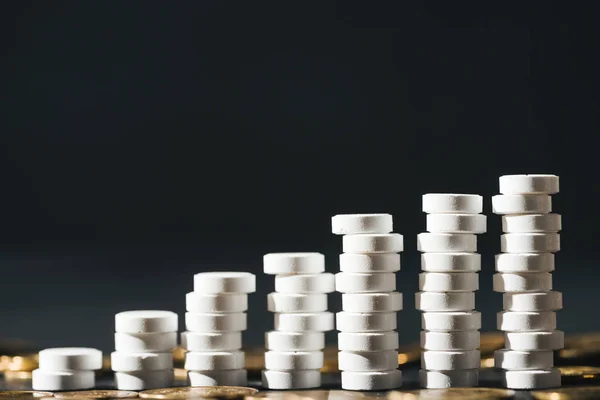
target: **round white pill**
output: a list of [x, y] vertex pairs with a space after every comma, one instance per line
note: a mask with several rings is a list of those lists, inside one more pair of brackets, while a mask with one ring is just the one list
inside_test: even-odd
[[324, 359], [323, 352], [321, 351], [300, 352], [280, 351], [267, 351], [264, 356], [265, 358], [265, 368], [269, 370], [285, 371], [294, 370], [318, 370], [323, 367]]
[[188, 371], [188, 383], [192, 386], [247, 386], [247, 371], [244, 369], [238, 369], [234, 370], [200, 371]]
[[332, 293], [335, 289], [335, 282], [334, 275], [330, 273], [320, 273], [322, 274], [303, 275], [275, 275], [275, 291], [282, 293]]
[[469, 311], [475, 309], [475, 294], [472, 292], [453, 292], [449, 293], [431, 292], [416, 292], [415, 297], [416, 309], [427, 312], [433, 312], [437, 311], [441, 312], [458, 311]]
[[388, 371], [377, 371], [365, 372], [343, 371], [341, 373], [341, 383], [342, 389], [347, 390], [367, 391], [396, 389], [402, 386], [402, 371], [395, 369]]
[[560, 371], [557, 369], [553, 368], [548, 370], [535, 370], [513, 371], [502, 371], [502, 385], [507, 388], [524, 390], [531, 389], [540, 389], [558, 387], [561, 385], [561, 378]]
[[506, 311], [497, 313], [497, 329], [503, 331], [517, 332], [524, 331], [550, 331], [556, 329], [556, 313], [551, 311], [541, 312], [518, 312]]
[[394, 331], [390, 331], [386, 332], [360, 333], [354, 333], [342, 332], [338, 333], [338, 347], [340, 351], [360, 352], [365, 351], [392, 350], [397, 349], [399, 346], [398, 332]]
[[55, 371], [36, 369], [32, 371], [32, 390], [49, 391], [80, 390], [93, 388], [95, 385], [95, 373], [91, 370], [83, 370], [79, 371], [75, 370], [65, 371]]
[[540, 214], [508, 215], [502, 216], [502, 228], [504, 233], [528, 233], [551, 232], [556, 232], [560, 231], [562, 226], [560, 214], [551, 213], [549, 214]]
[[388, 293], [346, 293], [342, 294], [342, 310], [350, 312], [396, 312], [402, 310], [403, 306], [403, 298], [402, 293], [396, 292], [390, 292]]
[[391, 233], [387, 234], [369, 234], [349, 235], [343, 236], [343, 252], [348, 253], [397, 253], [403, 251], [403, 235], [396, 233]]
[[311, 252], [299, 252], [297, 253], [271, 253], [263, 256], [263, 265], [265, 274], [271, 274], [275, 275], [280, 274], [317, 274], [325, 271], [325, 259], [323, 254]]
[[321, 312], [317, 313], [295, 313], [291, 314], [285, 313], [274, 313], [274, 329], [279, 331], [290, 332], [304, 332], [308, 331], [319, 332], [329, 331], [334, 329], [334, 320], [333, 313], [329, 312]]
[[340, 371], [354, 371], [358, 372], [363, 371], [386, 371], [398, 368], [398, 351], [394, 350], [380, 350], [378, 351], [356, 352], [340, 351], [338, 354], [338, 366]]
[[294, 389], [299, 389], [316, 388], [321, 386], [321, 374], [319, 370], [306, 370], [284, 371], [262, 370], [262, 384], [264, 388], [277, 390]]
[[550, 196], [543, 194], [537, 195], [497, 195], [492, 197], [492, 206], [494, 214], [546, 214], [552, 212], [552, 202]]
[[422, 208], [423, 212], [431, 214], [444, 213], [451, 213], [478, 214], [482, 212], [483, 206], [483, 200], [482, 196], [473, 194], [456, 194], [432, 193], [430, 194], [424, 194], [422, 198]]
[[50, 348], [39, 351], [39, 368], [44, 370], [51, 371], [76, 370], [98, 370], [102, 369], [102, 351], [91, 348], [68, 347], [70, 348]]
[[397, 313], [393, 312], [365, 313], [356, 313], [343, 311], [336, 314], [336, 324], [337, 330], [344, 332], [378, 332], [395, 330], [397, 326]]
[[443, 253], [454, 252], [477, 252], [477, 240], [475, 234], [439, 233], [420, 233], [417, 237], [417, 249], [421, 252]]
[[426, 272], [477, 272], [481, 270], [481, 255], [476, 253], [421, 253], [421, 269]]
[[256, 289], [256, 279], [254, 274], [246, 272], [203, 272], [194, 275], [194, 291], [206, 294], [231, 293], [253, 293]]
[[503, 349], [495, 350], [494, 357], [494, 364], [495, 368], [510, 370], [543, 370], [552, 368], [554, 366], [553, 351], [549, 350], [545, 351], [518, 351]]
[[217, 332], [238, 332], [246, 330], [247, 326], [247, 315], [244, 313], [195, 313], [187, 312], [185, 315], [186, 330], [194, 332], [204, 332], [208, 333]]
[[389, 214], [342, 214], [332, 217], [332, 233], [339, 235], [368, 234], [384, 234], [392, 232], [393, 228], [393, 217]]
[[340, 272], [357, 273], [371, 273], [396, 272], [401, 269], [401, 261], [400, 254], [395, 253], [361, 254], [343, 253], [339, 255]]
[[242, 294], [231, 293], [221, 294], [205, 294], [197, 292], [191, 292], [186, 294], [186, 311], [193, 312], [202, 313], [245, 312], [248, 308], [248, 294]]
[[524, 174], [520, 175], [507, 175], [499, 177], [499, 192], [503, 194], [555, 194], [559, 192], [559, 177], [555, 175], [545, 174]]
[[117, 351], [111, 353], [111, 368], [113, 371], [124, 372], [164, 370], [168, 370], [173, 369], [173, 352], [153, 353], [128, 353]]
[[174, 332], [178, 330], [178, 315], [172, 311], [149, 310], [138, 310], [134, 311], [126, 311], [115, 314], [115, 331], [125, 333], [138, 333], [161, 332]]
[[185, 360], [184, 369], [189, 370], [232, 370], [244, 368], [245, 362], [245, 356], [243, 351], [236, 350], [232, 351], [212, 352], [187, 352], [185, 355]]
[[507, 253], [552, 253], [560, 251], [560, 235], [556, 233], [513, 233], [501, 235], [501, 251]]
[[151, 371], [124, 372], [114, 372], [114, 382], [118, 390], [129, 390], [138, 391], [142, 390], [169, 387], [173, 384], [174, 374], [173, 370], [165, 370]]
[[280, 313], [311, 312], [320, 312], [327, 311], [327, 294], [303, 294], [281, 293], [270, 293], [267, 297], [267, 305], [268, 311]]
[[428, 272], [419, 274], [419, 290], [429, 292], [468, 292], [477, 291], [479, 288], [479, 278], [477, 273], [471, 272], [448, 273]]
[[479, 331], [472, 331], [447, 332], [429, 331], [420, 331], [420, 338], [421, 348], [427, 350], [445, 351], [458, 350], [474, 350], [480, 347], [480, 336]]
[[466, 331], [477, 330], [481, 328], [481, 314], [477, 311], [469, 311], [465, 312], [426, 312], [421, 314], [422, 329], [429, 331]]
[[428, 214], [426, 217], [426, 231], [433, 233], [471, 233], [478, 234], [486, 232], [487, 218], [485, 215], [477, 214]]
[[165, 332], [143, 333], [121, 333], [117, 332], [114, 336], [115, 340], [115, 350], [120, 352], [131, 353], [162, 352], [168, 352], [173, 350], [177, 345], [177, 332]]
[[313, 351], [322, 350], [325, 346], [325, 337], [323, 332], [291, 332], [269, 331], [265, 333], [265, 346], [267, 350], [282, 351]]
[[545, 272], [541, 272], [539, 273], [497, 273], [493, 275], [493, 290], [497, 292], [546, 292], [552, 290], [552, 274]]
[[421, 368], [425, 370], [441, 371], [454, 370], [463, 370], [478, 369], [480, 366], [480, 350], [468, 350], [466, 351], [423, 351], [421, 354]]
[[242, 347], [242, 336], [241, 332], [202, 333], [198, 332], [181, 332], [181, 345], [185, 350], [192, 351], [220, 351], [237, 350]]
[[503, 309], [509, 311], [553, 311], [562, 309], [563, 305], [562, 298], [562, 293], [557, 291], [549, 291], [551, 292], [531, 293], [507, 293], [503, 294]]
[[505, 332], [505, 348], [510, 350], [527, 351], [550, 350], [558, 350], [564, 348], [564, 333], [561, 331], [554, 330], [556, 331], [542, 332]]
[[550, 253], [524, 253], [518, 254], [512, 253], [502, 253], [495, 256], [496, 271], [501, 272], [513, 273], [528, 272], [550, 272], [554, 270], [555, 266], [555, 261], [554, 254]]
[[396, 277], [394, 273], [350, 273], [340, 272], [335, 275], [336, 285], [336, 291], [343, 293], [352, 293], [385, 292], [390, 292], [396, 290]]
[[435, 389], [440, 389], [460, 387], [474, 387], [478, 386], [478, 369], [473, 369], [471, 370], [460, 370], [436, 371], [420, 370], [419, 373], [420, 386], [424, 388]]

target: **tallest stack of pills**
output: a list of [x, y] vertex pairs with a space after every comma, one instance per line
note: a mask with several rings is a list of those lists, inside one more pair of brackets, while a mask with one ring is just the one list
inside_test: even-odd
[[551, 273], [554, 269], [554, 253], [560, 250], [561, 215], [552, 213], [551, 194], [559, 193], [559, 177], [554, 175], [509, 175], [500, 177], [500, 194], [492, 198], [494, 213], [503, 215], [502, 220], [501, 254], [496, 255], [496, 272], [493, 283], [495, 292], [503, 292], [503, 312], [499, 313], [497, 319], [498, 329], [505, 332], [505, 348], [495, 352], [495, 368], [502, 368], [504, 385], [514, 389], [533, 389], [561, 386], [560, 372], [553, 367], [553, 351], [563, 347], [563, 332], [556, 330], [556, 310], [562, 309], [562, 294], [552, 290], [552, 278]]

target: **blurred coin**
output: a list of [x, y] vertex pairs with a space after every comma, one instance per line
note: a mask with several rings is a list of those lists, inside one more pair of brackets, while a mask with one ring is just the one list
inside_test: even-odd
[[421, 352], [420, 343], [414, 343], [409, 345], [401, 346], [398, 350], [398, 359], [399, 365], [412, 364], [420, 361]]
[[387, 394], [387, 399], [392, 400], [418, 400], [420, 397], [418, 393], [418, 391], [407, 391], [409, 392], [401, 391], [392, 391]]
[[328, 346], [323, 350], [324, 362], [323, 367], [320, 372], [327, 373], [332, 373], [339, 372], [338, 365], [338, 351], [337, 346]]
[[480, 334], [480, 351], [482, 358], [484, 357], [493, 356], [493, 352], [504, 347], [504, 334], [501, 332], [487, 332]]
[[563, 364], [596, 364], [600, 363], [600, 333], [587, 333], [589, 334], [569, 335], [565, 337], [565, 347], [557, 352], [556, 362], [558, 365]]
[[489, 357], [485, 358], [481, 358], [480, 363], [480, 368], [484, 369], [487, 368], [494, 368], [495, 364], [495, 362], [494, 357]]
[[0, 391], [0, 399], [36, 399], [52, 397], [53, 393], [52, 392], [32, 391]]
[[60, 392], [55, 394], [55, 398], [66, 399], [122, 399], [137, 398], [139, 393], [131, 391], [111, 390], [85, 390], [87, 391], [82, 391]]
[[173, 357], [174, 367], [177, 368], [182, 368], [184, 367], [186, 350], [184, 349], [180, 346], [179, 346], [173, 350]]
[[255, 395], [259, 391], [253, 388], [245, 387], [223, 386], [208, 386], [206, 387], [178, 387], [147, 390], [139, 393], [139, 397], [149, 399], [191, 399], [195, 398], [212, 399], [241, 399], [245, 396]]
[[264, 352], [265, 352], [263, 348], [253, 348], [249, 349], [245, 349], [245, 365], [247, 370], [249, 374], [260, 372], [264, 367]]
[[24, 354], [26, 355], [10, 356], [6, 355], [0, 356], [0, 372], [9, 371], [32, 371], [38, 368], [37, 354]]
[[182, 368], [174, 368], [174, 378], [176, 382], [187, 382], [188, 377], [187, 376], [187, 370], [186, 370]]
[[32, 376], [32, 372], [28, 371], [4, 371], [4, 377], [7, 382], [10, 381], [22, 381], [31, 380]]
[[534, 391], [530, 393], [533, 398], [539, 400], [569, 400], [574, 399], [581, 400], [600, 399], [600, 386], [579, 386], [575, 387], [567, 387], [555, 389]]
[[591, 383], [600, 381], [600, 368], [591, 366], [564, 366], [560, 367], [556, 367], [561, 371], [561, 379], [563, 384], [578, 384]]
[[447, 389], [427, 389], [411, 392], [417, 394], [419, 399], [450, 399], [473, 400], [509, 399], [515, 396], [515, 392], [508, 389], [484, 388], [451, 388]]

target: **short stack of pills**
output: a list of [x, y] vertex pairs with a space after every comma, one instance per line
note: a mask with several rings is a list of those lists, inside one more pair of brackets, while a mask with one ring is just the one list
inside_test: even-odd
[[100, 350], [89, 348], [52, 348], [39, 351], [39, 368], [32, 372], [32, 386], [34, 390], [47, 391], [81, 390], [86, 389], [92, 389], [95, 385], [95, 370], [100, 370], [102, 367], [102, 354]]
[[205, 272], [194, 275], [194, 291], [187, 294], [185, 321], [187, 331], [181, 334], [181, 345], [186, 350], [184, 367], [187, 371], [190, 386], [247, 386], [247, 372], [245, 368], [245, 355], [242, 346], [242, 332], [247, 329], [248, 294], [256, 291], [256, 282], [255, 275], [245, 272]]
[[426, 388], [472, 387], [478, 385], [478, 371], [480, 364], [480, 353], [478, 349], [480, 342], [481, 315], [475, 309], [475, 292], [479, 287], [478, 273], [481, 269], [481, 256], [477, 252], [477, 241], [476, 234], [486, 233], [486, 216], [481, 214], [483, 201], [481, 196], [470, 194], [424, 194], [423, 199], [423, 210], [427, 215], [427, 232], [418, 235], [418, 250], [422, 252], [421, 259], [422, 272], [419, 277], [419, 291], [416, 295], [416, 308], [422, 311], [421, 356], [420, 385]]
[[332, 233], [343, 236], [343, 252], [340, 256], [340, 273], [336, 274], [336, 290], [342, 293], [342, 311], [336, 314], [336, 322], [338, 333], [338, 366], [341, 371], [341, 387], [347, 390], [385, 390], [397, 388], [402, 385], [402, 374], [398, 367], [398, 353], [397, 312], [403, 308], [402, 294], [396, 291], [396, 272], [400, 270], [400, 254], [403, 250], [403, 236], [393, 232], [393, 220], [390, 214], [348, 214], [333, 216], [332, 221]]
[[268, 310], [274, 313], [274, 330], [266, 333], [265, 369], [262, 373], [263, 387], [270, 389], [303, 389], [321, 387], [321, 369], [323, 365], [324, 332], [332, 330], [334, 325], [333, 314], [328, 311], [327, 293], [334, 292], [334, 276], [325, 272], [325, 261], [322, 253], [271, 253], [264, 256], [263, 261], [265, 274], [275, 275], [275, 292], [269, 294], [267, 300]]
[[178, 318], [177, 314], [169, 311], [155, 310], [137, 310], [117, 313], [115, 317], [115, 351], [111, 355], [111, 367], [114, 372], [115, 386], [121, 390], [141, 390], [172, 386], [173, 378], [173, 350], [177, 345]]
[[502, 215], [501, 253], [496, 256], [496, 273], [493, 280], [494, 291], [503, 293], [503, 311], [497, 315], [497, 328], [505, 333], [505, 348], [495, 352], [495, 367], [502, 369], [503, 385], [513, 389], [539, 389], [561, 386], [560, 371], [554, 368], [553, 351], [561, 349], [564, 341], [563, 332], [556, 330], [556, 311], [562, 309], [562, 293], [552, 290], [552, 272], [555, 268], [554, 253], [560, 250], [561, 216], [552, 212], [551, 194], [559, 193], [559, 177], [554, 175], [508, 175], [500, 177], [500, 194], [492, 198], [493, 212]]

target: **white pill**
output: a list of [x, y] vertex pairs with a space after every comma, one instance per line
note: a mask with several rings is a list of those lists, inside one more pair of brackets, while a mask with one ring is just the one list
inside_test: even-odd
[[114, 334], [115, 340], [115, 350], [120, 352], [131, 353], [160, 352], [165, 352], [172, 351], [177, 345], [177, 332], [134, 333], [117, 333]]
[[192, 312], [203, 313], [241, 312], [248, 310], [248, 295], [246, 294], [227, 293], [223, 294], [205, 294], [197, 292], [189, 292], [186, 296], [186, 311]]
[[188, 371], [188, 382], [192, 387], [207, 386], [247, 386], [247, 371], [244, 369], [238, 369], [236, 370], [204, 371]]
[[247, 326], [247, 317], [245, 313], [195, 313], [187, 312], [185, 315], [186, 330], [194, 332], [205, 332], [209, 333], [214, 332], [238, 332], [246, 330]]
[[270, 293], [267, 297], [267, 305], [268, 311], [282, 313], [309, 312], [320, 312], [327, 311], [327, 294], [303, 294], [281, 293]]
[[463, 370], [478, 369], [480, 366], [480, 350], [468, 350], [466, 351], [423, 351], [421, 354], [421, 368], [425, 370], [441, 371], [454, 370]]
[[442, 233], [420, 233], [417, 237], [417, 249], [421, 252], [443, 253], [454, 252], [477, 252], [477, 242], [476, 235], [472, 234]]
[[52, 371], [37, 369], [32, 371], [32, 386], [33, 390], [48, 391], [78, 390], [87, 389], [92, 389], [95, 385], [95, 373], [91, 370], [84, 370], [78, 371], [74, 370], [66, 371]]
[[420, 274], [419, 275], [419, 290], [431, 292], [468, 292], [477, 291], [479, 288], [479, 278], [477, 273], [464, 272], [454, 273], [425, 272]]
[[154, 370], [166, 370], [173, 369], [173, 352], [153, 353], [128, 353], [117, 351], [111, 353], [111, 368], [113, 371], [124, 372], [128, 372]]
[[549, 272], [553, 271], [555, 267], [554, 254], [550, 253], [524, 253], [518, 254], [512, 253], [502, 253], [495, 256], [496, 271], [501, 272], [513, 273], [528, 272]]
[[421, 253], [421, 269], [426, 272], [477, 272], [481, 270], [481, 255], [476, 253]]
[[307, 370], [285, 371], [263, 370], [262, 373], [262, 386], [268, 389], [280, 390], [291, 389], [299, 389], [316, 388], [321, 386], [321, 374], [319, 370]]
[[564, 348], [564, 333], [561, 331], [554, 330], [556, 331], [542, 332], [505, 332], [505, 349], [524, 351], [549, 350], [556, 350]]
[[497, 292], [546, 292], [552, 290], [552, 274], [545, 272], [541, 272], [539, 273], [497, 273], [493, 275], [493, 290]]
[[521, 175], [507, 175], [499, 177], [499, 192], [503, 194], [555, 194], [559, 192], [559, 177], [555, 175], [545, 174], [526, 174]]
[[357, 372], [364, 371], [386, 371], [398, 368], [398, 351], [394, 350], [379, 350], [377, 351], [356, 352], [340, 351], [338, 354], [338, 367], [340, 371], [353, 371]]
[[502, 385], [507, 388], [524, 390], [531, 389], [537, 389], [552, 388], [561, 386], [561, 378], [560, 371], [557, 369], [553, 368], [548, 370], [535, 370], [513, 371], [502, 371]]
[[551, 197], [545, 194], [541, 194], [537, 195], [497, 195], [492, 197], [492, 206], [494, 214], [546, 214], [552, 212], [552, 204]]
[[370, 273], [393, 272], [398, 272], [401, 268], [401, 261], [400, 254], [395, 253], [361, 254], [343, 253], [339, 255], [340, 271], [342, 272], [355, 273]]
[[395, 331], [389, 331], [387, 332], [361, 333], [356, 333], [340, 332], [338, 335], [338, 347], [340, 351], [365, 351], [388, 350], [393, 350], [399, 347], [398, 333]]
[[561, 221], [561, 214], [549, 213], [551, 214], [541, 214], [509, 215], [502, 216], [502, 226], [503, 232], [510, 233], [555, 232], [560, 231], [562, 226]]
[[162, 370], [152, 371], [146, 370], [148, 371], [124, 372], [114, 372], [114, 379], [115, 385], [118, 390], [127, 390], [138, 391], [142, 390], [169, 387], [173, 384], [174, 376], [173, 370]]
[[245, 356], [243, 351], [235, 350], [233, 351], [209, 352], [187, 352], [185, 355], [185, 360], [184, 369], [189, 370], [232, 370], [245, 368]]
[[269, 370], [285, 371], [294, 370], [318, 370], [322, 368], [324, 363], [323, 351], [298, 352], [288, 351], [267, 351], [264, 356], [265, 358], [265, 368]]
[[415, 297], [416, 309], [427, 312], [432, 312], [439, 311], [443, 312], [448, 311], [469, 311], [475, 309], [475, 296], [473, 292], [454, 292], [450, 293], [430, 292], [416, 292]]
[[422, 329], [429, 331], [466, 331], [477, 330], [481, 328], [481, 314], [477, 311], [469, 311], [465, 312], [426, 312], [421, 314]]
[[394, 273], [350, 273], [340, 272], [335, 275], [336, 285], [336, 291], [343, 293], [352, 293], [385, 292], [390, 292], [396, 290], [396, 277]]
[[474, 387], [478, 386], [478, 369], [473, 369], [471, 370], [460, 370], [436, 371], [420, 370], [419, 373], [420, 386], [424, 388], [435, 389], [441, 389], [459, 387]]
[[460, 350], [474, 350], [480, 347], [480, 336], [479, 331], [474, 330], [472, 331], [446, 332], [432, 331], [420, 331], [420, 338], [421, 348], [427, 350], [445, 351]]
[[329, 331], [334, 329], [334, 320], [333, 313], [329, 312], [321, 312], [317, 313], [296, 313], [292, 314], [282, 313], [274, 313], [274, 329], [279, 331], [292, 332], [304, 332], [308, 331], [319, 332]]
[[196, 332], [181, 332], [181, 345], [185, 350], [192, 351], [221, 351], [236, 350], [242, 348], [242, 336], [241, 332], [204, 333]]
[[325, 259], [323, 254], [312, 252], [299, 252], [297, 253], [271, 253], [263, 256], [263, 265], [265, 274], [271, 274], [275, 275], [280, 274], [317, 274], [325, 271]]
[[247, 272], [203, 272], [194, 275], [194, 291], [206, 294], [231, 293], [253, 293], [256, 289], [256, 280], [255, 275]]
[[503, 331], [517, 332], [524, 331], [550, 331], [556, 329], [556, 313], [551, 311], [541, 312], [518, 312], [506, 311], [497, 313], [497, 329]]
[[509, 311], [553, 311], [562, 309], [563, 305], [562, 298], [562, 293], [557, 291], [549, 291], [551, 292], [529, 293], [507, 293], [503, 294], [503, 309]]
[[560, 251], [560, 235], [556, 233], [513, 233], [501, 235], [501, 251], [507, 253], [552, 253]]
[[330, 273], [320, 273], [322, 274], [282, 275], [275, 276], [275, 291], [282, 293], [332, 293], [335, 289], [335, 282], [334, 275]]
[[554, 365], [554, 356], [553, 351], [549, 350], [545, 351], [518, 351], [503, 349], [495, 350], [494, 357], [494, 364], [495, 368], [510, 370], [543, 370], [552, 368]]
[[344, 332], [379, 332], [396, 330], [397, 325], [397, 313], [393, 312], [365, 313], [355, 313], [343, 311], [336, 314], [336, 324], [337, 330]]
[[481, 213], [483, 208], [483, 200], [482, 196], [473, 194], [456, 194], [432, 193], [430, 194], [424, 194], [422, 198], [422, 208], [423, 212], [431, 214], [444, 213], [454, 213], [477, 214]]
[[325, 337], [323, 332], [291, 332], [269, 331], [265, 333], [265, 346], [267, 350], [282, 351], [315, 351], [324, 349], [325, 345]]
[[485, 233], [487, 228], [487, 218], [485, 215], [477, 214], [428, 214], [426, 217], [426, 231], [434, 233], [475, 233], [473, 234]]
[[346, 293], [342, 294], [342, 310], [350, 312], [396, 312], [402, 310], [403, 306], [403, 298], [402, 293], [396, 292], [391, 292], [389, 293]]
[[74, 370], [98, 370], [102, 369], [102, 351], [90, 348], [69, 347], [71, 348], [52, 348], [39, 351], [39, 368], [45, 370], [51, 371]]
[[135, 311], [126, 311], [115, 314], [115, 331], [125, 333], [137, 333], [160, 332], [173, 332], [178, 330], [178, 315], [172, 311], [149, 310], [139, 310]]
[[393, 228], [393, 217], [389, 214], [342, 214], [332, 217], [332, 233], [339, 235], [368, 234], [383, 234], [392, 232]]
[[391, 233], [387, 234], [367, 234], [349, 235], [343, 236], [343, 252], [348, 253], [397, 253], [403, 251], [403, 235], [396, 233]]
[[388, 371], [357, 372], [349, 371], [341, 371], [341, 383], [342, 389], [347, 390], [367, 391], [396, 389], [402, 386], [402, 371], [395, 369]]

